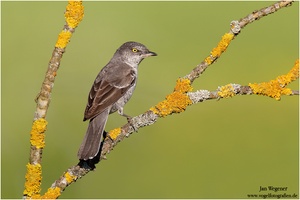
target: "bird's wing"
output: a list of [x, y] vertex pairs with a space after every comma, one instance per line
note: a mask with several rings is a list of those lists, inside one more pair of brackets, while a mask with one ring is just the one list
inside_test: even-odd
[[119, 65], [112, 65], [105, 67], [98, 75], [91, 89], [88, 97], [88, 101], [84, 115], [84, 121], [92, 118], [102, 112], [108, 107], [112, 105], [120, 99], [127, 91], [132, 85], [135, 81], [136, 77], [135, 72], [131, 67], [125, 64]]

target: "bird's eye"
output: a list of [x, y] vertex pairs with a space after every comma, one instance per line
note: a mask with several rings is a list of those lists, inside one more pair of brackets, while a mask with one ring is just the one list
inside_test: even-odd
[[139, 51], [135, 48], [133, 48], [132, 51], [132, 52], [136, 53], [134, 52], [138, 52]]

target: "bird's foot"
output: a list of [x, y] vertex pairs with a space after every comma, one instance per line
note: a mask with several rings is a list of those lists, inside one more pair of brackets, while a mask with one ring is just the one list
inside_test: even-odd
[[123, 113], [122, 109], [120, 113], [119, 111], [119, 114], [125, 117], [126, 117], [127, 121], [130, 125], [135, 133], [136, 131], [137, 133], [137, 129], [135, 127], [132, 119], [134, 119], [132, 117], [124, 113]]
[[134, 125], [134, 123], [132, 119], [133, 119], [133, 118], [127, 115], [127, 117], [126, 115], [127, 121], [133, 129], [135, 131], [133, 132], [138, 132]]

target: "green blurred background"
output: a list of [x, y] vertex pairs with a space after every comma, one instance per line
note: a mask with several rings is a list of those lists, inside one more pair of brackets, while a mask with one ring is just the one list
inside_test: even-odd
[[[260, 186], [281, 186], [288, 187], [287, 194], [298, 194], [299, 140], [298, 136], [299, 120], [299, 96], [284, 97], [279, 101], [266, 97], [252, 95], [209, 101], [189, 107], [184, 113], [161, 119], [154, 125], [141, 129], [119, 144], [108, 156], [108, 160], [97, 165], [97, 169], [66, 189], [60, 198], [246, 198], [248, 194], [263, 194], [258, 192]], [[125, 113], [135, 116], [142, 113], [163, 99], [168, 93], [172, 92], [176, 79], [187, 74], [208, 55], [212, 48], [216, 46], [222, 35], [229, 30], [231, 21], [240, 19], [253, 11], [269, 5], [274, 2], [84, 2], [85, 16], [73, 36], [64, 56], [57, 76], [47, 117], [49, 123], [46, 135], [46, 147], [43, 154], [43, 193], [69, 167], [77, 163], [76, 153], [87, 128], [87, 122], [82, 122], [88, 92], [98, 72], [109, 60], [117, 48], [123, 43], [131, 40], [141, 42], [160, 56], [146, 59], [140, 66], [138, 86], [131, 100], [125, 107]], [[48, 63], [58, 35], [65, 22], [63, 16], [67, 2], [2, 2], [2, 36], [2, 77], [1, 182], [2, 198], [21, 198], [24, 187], [24, 177], [29, 155], [29, 134], [36, 105], [34, 99], [40, 89]], [[299, 3], [295, 2], [291, 7], [285, 8], [246, 27], [242, 32], [231, 44], [227, 52], [198, 79], [193, 84], [194, 90], [203, 89], [214, 90], [218, 87], [230, 83], [244, 84], [267, 81], [287, 72], [291, 69], [299, 54]], [[125, 119], [114, 113], [109, 119], [106, 130], [118, 127], [126, 123]], [[289, 86], [293, 89], [298, 89], [298, 80]]]

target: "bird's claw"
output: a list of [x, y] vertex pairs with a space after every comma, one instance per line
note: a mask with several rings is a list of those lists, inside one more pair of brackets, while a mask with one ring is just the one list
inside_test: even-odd
[[128, 123], [132, 123], [132, 117], [128, 116], [126, 116], [127, 120]]
[[126, 116], [127, 120], [127, 121], [133, 129], [135, 133], [136, 131], [137, 133], [137, 130], [134, 125], [132, 118], [133, 120], [133, 118], [129, 116]]

